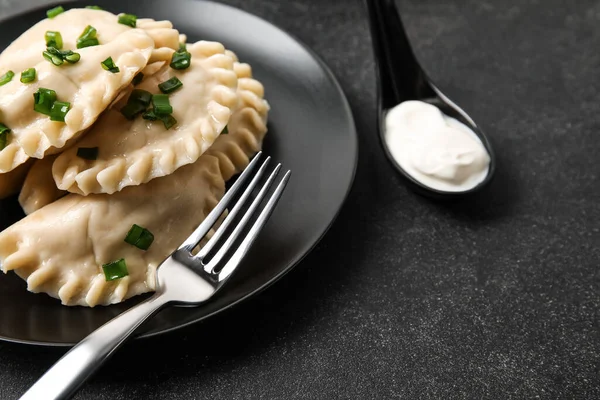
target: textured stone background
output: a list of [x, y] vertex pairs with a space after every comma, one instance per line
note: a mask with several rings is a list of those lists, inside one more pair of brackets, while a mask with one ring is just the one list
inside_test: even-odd
[[[600, 398], [600, 274], [600, 188], [598, 180], [600, 153], [600, 2], [589, 0], [400, 0], [406, 24], [418, 55], [434, 80], [475, 118], [491, 136], [499, 158], [497, 178], [487, 192], [472, 200], [451, 206], [426, 201], [406, 189], [383, 158], [375, 133], [374, 72], [365, 12], [361, 1], [280, 0], [225, 0], [281, 26], [311, 46], [328, 63], [340, 81], [352, 105], [360, 135], [361, 155], [356, 184], [339, 220], [317, 249], [291, 274], [257, 298], [209, 321], [159, 338], [130, 343], [76, 397], [82, 399], [201, 399], [468, 398]], [[0, 348], [0, 399], [16, 398], [65, 351], [1, 343]], [[0, 18], [43, 2], [39, 0], [0, 0]]]

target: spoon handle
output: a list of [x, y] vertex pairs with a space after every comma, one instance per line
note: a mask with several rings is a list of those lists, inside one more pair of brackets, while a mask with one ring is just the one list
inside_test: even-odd
[[412, 50], [394, 0], [365, 0], [367, 6], [375, 57], [379, 75], [379, 82], [382, 105], [384, 109], [390, 108], [403, 101], [435, 97], [435, 93], [429, 85], [424, 72], [420, 66]]

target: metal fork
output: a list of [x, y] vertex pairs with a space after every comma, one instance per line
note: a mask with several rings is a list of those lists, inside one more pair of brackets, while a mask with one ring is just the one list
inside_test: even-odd
[[[240, 214], [265, 173], [271, 157], [265, 160], [254, 175], [262, 153], [258, 153], [214, 209], [185, 242], [158, 267], [156, 292], [153, 296], [113, 319], [89, 335], [67, 353], [54, 365], [22, 396], [20, 400], [61, 399], [70, 398], [93, 373], [125, 342], [139, 326], [168, 305], [198, 306], [212, 297], [225, 283], [239, 265], [273, 211], [289, 180], [291, 171], [287, 171], [249, 229], [249, 224], [257, 212], [280, 171], [281, 164], [277, 165], [245, 212]], [[191, 252], [206, 236], [250, 178], [252, 179], [218, 229], [202, 249], [195, 255]], [[241, 218], [233, 228], [232, 224], [239, 214]], [[234, 229], [225, 238], [230, 226]]]

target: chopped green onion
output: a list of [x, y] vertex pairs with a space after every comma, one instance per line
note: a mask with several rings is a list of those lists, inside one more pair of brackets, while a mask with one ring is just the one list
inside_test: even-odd
[[162, 94], [156, 94], [152, 96], [152, 100], [153, 110], [156, 115], [167, 115], [172, 113], [173, 109], [170, 104], [168, 95]]
[[63, 41], [61, 33], [57, 31], [46, 31], [45, 35], [46, 45], [48, 47], [53, 47], [59, 49], [63, 48]]
[[229, 134], [228, 126], [226, 125], [222, 131], [221, 134]]
[[141, 89], [134, 89], [131, 94], [128, 100], [128, 102], [136, 101], [147, 107], [149, 106], [152, 100], [153, 95], [149, 92]]
[[44, 58], [45, 59], [50, 62], [56, 66], [60, 66], [64, 63], [63, 59], [61, 56], [52, 54], [48, 51], [44, 51], [42, 54]]
[[47, 11], [46, 13], [48, 18], [52, 19], [53, 18], [62, 13], [65, 11], [63, 7], [61, 6], [57, 6], [59, 7], [56, 7]]
[[103, 10], [104, 9], [99, 6], [93, 5], [88, 6], [84, 7], [87, 9], [99, 10]]
[[121, 109], [121, 113], [129, 120], [133, 120], [136, 116], [142, 113], [146, 110], [150, 103], [152, 99], [152, 95], [151, 93], [141, 89], [134, 89], [129, 97], [126, 105]]
[[21, 76], [20, 81], [23, 83], [30, 83], [34, 81], [36, 77], [36, 69], [34, 68], [29, 68], [21, 73]]
[[107, 59], [102, 62], [101, 63], [103, 69], [108, 71], [112, 73], [116, 73], [120, 72], [120, 70], [114, 63], [112, 59], [112, 57], [108, 57]]
[[177, 77], [173, 77], [168, 80], [158, 85], [159, 88], [161, 92], [165, 94], [169, 94], [173, 92], [183, 86], [183, 84]]
[[89, 47], [95, 46], [99, 45], [99, 42], [97, 38], [92, 38], [90, 39], [82, 40], [78, 40], [77, 44], [77, 48], [79, 49]]
[[84, 30], [77, 40], [77, 48], [79, 49], [87, 47], [95, 46], [99, 44], [97, 37], [97, 32], [95, 28], [90, 25], [88, 25]]
[[81, 147], [83, 148], [78, 148], [77, 152], [77, 156], [84, 159], [89, 160], [96, 160], [98, 156], [99, 151], [98, 147], [89, 148], [85, 148]]
[[67, 50], [61, 51], [54, 47], [48, 47], [43, 53], [43, 57], [48, 61], [57, 66], [61, 65], [66, 61], [72, 64], [78, 62], [80, 59], [80, 54], [72, 51], [73, 50]]
[[188, 51], [185, 51], [181, 52], [177, 52], [173, 53], [173, 54], [170, 65], [171, 68], [179, 70], [185, 69], [189, 67], [191, 63], [191, 55]]
[[120, 14], [118, 18], [118, 22], [121, 24], [129, 26], [133, 28], [136, 28], [137, 16], [132, 14]]
[[142, 250], [148, 250], [154, 240], [154, 235], [147, 229], [135, 224], [133, 224], [131, 228], [127, 234], [124, 240], [127, 243], [137, 247]]
[[172, 127], [177, 124], [177, 120], [171, 115], [170, 114], [168, 115], [163, 115], [159, 116], [160, 119], [163, 123], [166, 129], [168, 130]]
[[142, 118], [147, 120], [154, 121], [158, 120], [158, 116], [151, 110], [150, 110], [143, 113]]
[[9, 71], [4, 74], [5, 75], [0, 76], [0, 86], [2, 86], [10, 82], [14, 76], [14, 72], [10, 70]]
[[137, 85], [143, 80], [144, 76], [145, 75], [141, 72], [138, 72], [134, 77], [132, 81], [132, 85], [136, 86]]
[[144, 119], [152, 121], [161, 120], [167, 130], [177, 124], [177, 120], [172, 116], [173, 109], [170, 104], [168, 95], [164, 94], [156, 94], [152, 96], [152, 101], [153, 109], [145, 112], [142, 116]]
[[52, 106], [50, 113], [50, 119], [53, 121], [65, 122], [65, 117], [68, 112], [70, 109], [70, 103], [66, 102], [55, 101], [53, 105]]
[[53, 105], [57, 99], [56, 91], [50, 89], [40, 88], [34, 95], [34, 111], [44, 114], [49, 116]]
[[88, 24], [81, 35], [80, 35], [78, 39], [83, 39], [96, 38], [97, 36], [97, 31], [93, 26], [89, 25]]
[[129, 275], [126, 263], [124, 259], [119, 260], [102, 265], [103, 271], [104, 272], [106, 281], [111, 281], [119, 279]]
[[80, 55], [79, 53], [73, 52], [69, 50], [70, 53], [64, 55], [64, 59], [68, 62], [72, 64], [77, 62], [79, 61], [81, 56]]
[[6, 147], [8, 140], [8, 134], [9, 134], [11, 130], [5, 125], [1, 123], [0, 124], [0, 151], [4, 149]]
[[161, 120], [167, 130], [177, 124], [177, 120], [171, 115], [170, 114], [164, 115], [157, 115], [153, 110], [149, 110], [142, 115], [143, 119], [149, 120], [152, 121]]
[[134, 102], [129, 102], [123, 107], [120, 110], [122, 114], [126, 119], [131, 120], [135, 119], [136, 116], [142, 113], [146, 110], [146, 107], [140, 103]]

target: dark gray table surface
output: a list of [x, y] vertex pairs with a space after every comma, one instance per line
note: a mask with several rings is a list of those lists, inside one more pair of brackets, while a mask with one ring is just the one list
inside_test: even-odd
[[[337, 75], [351, 103], [360, 137], [360, 159], [355, 186], [337, 222], [314, 252], [293, 272], [258, 297], [204, 323], [154, 339], [133, 342], [120, 351], [80, 393], [78, 399], [267, 399], [500, 398], [600, 398], [600, 183], [600, 2], [589, 0], [401, 0], [403, 15], [418, 55], [433, 79], [480, 123], [492, 139], [499, 158], [497, 177], [487, 192], [471, 200], [452, 205], [432, 203], [408, 191], [384, 159], [375, 134], [375, 76], [368, 27], [361, 1], [277, 0], [225, 0], [281, 26], [311, 46]], [[15, 399], [66, 350], [0, 343], [0, 399]], [[0, 0], [0, 17], [40, 4], [40, 0]]]

